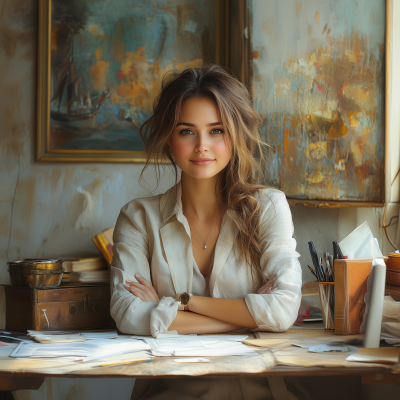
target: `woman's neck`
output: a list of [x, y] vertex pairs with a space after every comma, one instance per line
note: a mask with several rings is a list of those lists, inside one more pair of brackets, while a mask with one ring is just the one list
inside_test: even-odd
[[217, 199], [215, 193], [215, 187], [217, 180], [217, 176], [209, 179], [195, 179], [188, 175], [182, 172], [181, 180], [182, 192], [182, 204], [184, 212], [186, 216], [190, 215], [198, 218], [202, 220], [206, 220], [215, 215], [217, 208]]

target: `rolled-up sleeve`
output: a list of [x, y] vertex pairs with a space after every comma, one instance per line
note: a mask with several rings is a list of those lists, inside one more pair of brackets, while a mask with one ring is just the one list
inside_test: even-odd
[[126, 280], [137, 281], [134, 275], [138, 274], [152, 284], [149, 260], [149, 250], [146, 227], [145, 212], [141, 205], [135, 202], [131, 202], [122, 208], [115, 227], [113, 237], [113, 259], [111, 267], [111, 302], [110, 307], [111, 315], [120, 331], [127, 334], [146, 335], [150, 335], [150, 315], [152, 310], [157, 307], [159, 302], [144, 302], [125, 289], [124, 285]]
[[301, 301], [301, 288], [302, 278], [301, 267], [298, 259], [299, 255], [296, 251], [296, 241], [293, 237], [293, 225], [291, 212], [285, 196], [281, 191], [271, 189], [263, 191], [260, 197], [261, 204], [260, 221], [261, 268], [276, 290], [269, 294], [260, 294], [250, 293], [245, 296], [245, 301], [258, 327], [253, 331], [286, 331], [296, 320]]

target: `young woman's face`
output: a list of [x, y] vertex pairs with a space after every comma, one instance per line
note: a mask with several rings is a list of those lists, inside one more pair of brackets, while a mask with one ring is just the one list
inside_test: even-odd
[[231, 157], [231, 142], [228, 133], [226, 132], [222, 123], [219, 111], [215, 103], [211, 99], [204, 97], [195, 97], [187, 100], [183, 103], [179, 120], [175, 127], [170, 141], [170, 145], [176, 164], [180, 167], [183, 172], [196, 179], [207, 179], [216, 175], [226, 167]]

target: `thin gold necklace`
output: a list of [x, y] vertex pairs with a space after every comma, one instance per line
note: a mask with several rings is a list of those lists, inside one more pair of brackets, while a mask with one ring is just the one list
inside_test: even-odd
[[[197, 230], [193, 223], [191, 224], [202, 241], [203, 241], [204, 245], [203, 249], [207, 249], [207, 247], [206, 243], [213, 227], [217, 218], [218, 214], [218, 209], [217, 209], [215, 217], [212, 225], [211, 226], [210, 230], [205, 240], [203, 239]], [[189, 223], [189, 220], [188, 221]]]

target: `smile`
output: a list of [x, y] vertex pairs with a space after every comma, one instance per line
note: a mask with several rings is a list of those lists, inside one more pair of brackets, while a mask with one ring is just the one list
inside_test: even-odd
[[198, 166], [203, 166], [211, 164], [214, 160], [213, 159], [203, 158], [198, 158], [196, 159], [190, 160], [192, 163]]

